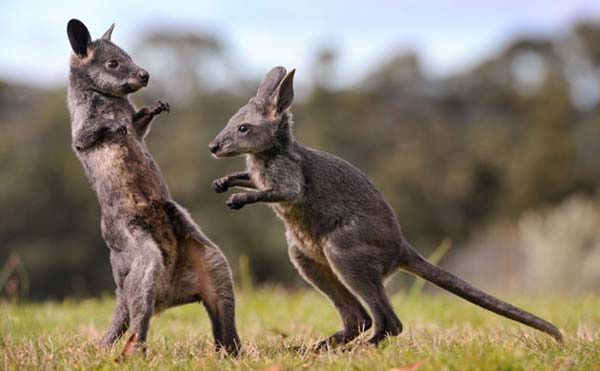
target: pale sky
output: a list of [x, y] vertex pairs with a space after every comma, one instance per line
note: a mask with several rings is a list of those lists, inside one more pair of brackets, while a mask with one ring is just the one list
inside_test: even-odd
[[66, 83], [68, 57], [70, 50], [65, 29], [69, 18], [78, 18], [88, 26], [94, 38], [99, 37], [112, 22], [117, 24], [112, 40], [126, 49], [133, 46], [145, 31], [155, 26], [192, 29], [216, 34], [234, 54], [235, 60], [248, 77], [259, 77], [275, 64], [298, 68], [299, 81], [307, 77], [314, 53], [321, 45], [336, 45], [339, 52], [339, 73], [350, 85], [391, 56], [401, 51], [414, 50], [420, 55], [428, 74], [444, 76], [465, 68], [501, 48], [512, 38], [521, 35], [563, 35], [576, 19], [600, 20], [600, 0], [496, 1], [425, 0], [319, 1], [195, 1], [175, 0], [152, 2], [147, 0], [57, 1], [26, 1], [2, 0], [0, 18], [0, 33], [2, 40], [0, 51], [0, 79], [55, 86]]

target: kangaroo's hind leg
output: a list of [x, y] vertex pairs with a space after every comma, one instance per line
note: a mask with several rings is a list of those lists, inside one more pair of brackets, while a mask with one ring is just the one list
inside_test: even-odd
[[402, 325], [395, 313], [386, 294], [383, 282], [383, 277], [385, 269], [376, 258], [377, 247], [344, 245], [330, 243], [325, 249], [326, 256], [336, 274], [347, 287], [366, 302], [373, 316], [375, 328], [373, 336], [368, 340], [375, 345], [388, 336], [396, 336], [402, 332]]
[[124, 281], [124, 289], [130, 321], [130, 330], [131, 336], [123, 352], [124, 356], [128, 355], [134, 351], [140, 343], [143, 346], [144, 352], [150, 320], [153, 314], [159, 278], [164, 269], [161, 253], [158, 246], [149, 235], [136, 238], [137, 243], [135, 257], [131, 265], [131, 268]]
[[181, 237], [182, 250], [185, 254], [186, 270], [190, 273], [186, 285], [191, 285], [193, 294], [199, 296], [207, 311], [211, 321], [213, 333], [217, 350], [224, 348], [228, 352], [235, 355], [240, 350], [241, 344], [236, 328], [235, 319], [235, 301], [233, 281], [230, 267], [225, 257], [218, 247], [203, 234], [184, 208], [172, 201], [167, 206], [167, 212], [177, 235]]
[[201, 243], [192, 237], [187, 239], [189, 257], [193, 265], [195, 289], [206, 309], [211, 321], [216, 350], [224, 349], [229, 353], [235, 355], [239, 351], [241, 344], [236, 328], [235, 319], [235, 297], [231, 270], [226, 259], [220, 250], [212, 244], [208, 245]]
[[297, 243], [292, 240], [288, 239], [289, 249], [289, 254], [292, 262], [297, 269], [306, 281], [327, 297], [333, 304], [342, 320], [344, 328], [319, 343], [317, 347], [333, 346], [346, 343], [354, 339], [362, 332], [370, 328], [372, 323], [371, 318], [355, 296], [340, 282], [326, 262], [321, 262], [314, 259], [304, 253]]
[[116, 302], [111, 323], [106, 333], [101, 341], [105, 345], [113, 345], [124, 333], [127, 329], [129, 324], [129, 317], [126, 300], [125, 299], [121, 289], [117, 289], [116, 294]]

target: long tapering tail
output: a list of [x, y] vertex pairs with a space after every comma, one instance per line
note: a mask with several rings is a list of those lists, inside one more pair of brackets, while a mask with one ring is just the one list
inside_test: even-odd
[[549, 322], [486, 293], [448, 272], [432, 264], [410, 247], [411, 257], [403, 268], [408, 271], [436, 285], [461, 297], [470, 302], [500, 315], [519, 322], [544, 332], [554, 337], [557, 341], [562, 342], [563, 338], [559, 329]]

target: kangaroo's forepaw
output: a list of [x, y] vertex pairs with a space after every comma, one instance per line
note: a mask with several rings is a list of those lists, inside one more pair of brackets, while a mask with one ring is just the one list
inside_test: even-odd
[[163, 112], [170, 112], [170, 107], [169, 103], [164, 100], [158, 100], [156, 104], [152, 107], [152, 111], [151, 111], [153, 115], [157, 115]]
[[226, 204], [230, 209], [235, 210], [241, 209], [247, 203], [245, 195], [244, 195], [240, 193], [236, 193], [234, 194], [233, 194], [227, 199]]
[[115, 121], [109, 126], [104, 129], [104, 135], [125, 135], [128, 133], [127, 124], [126, 122], [122, 121]]
[[222, 193], [227, 191], [229, 187], [227, 177], [222, 177], [224, 178], [220, 178], [213, 181], [212, 186], [213, 190], [217, 193]]
[[128, 131], [126, 126], [120, 126], [115, 129], [116, 134], [125, 135], [129, 132]]

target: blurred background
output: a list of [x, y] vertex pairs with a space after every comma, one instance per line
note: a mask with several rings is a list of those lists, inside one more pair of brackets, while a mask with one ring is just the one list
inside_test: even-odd
[[[214, 160], [206, 147], [232, 114], [253, 95], [261, 76], [276, 64], [296, 69], [296, 138], [306, 145], [336, 154], [359, 166], [376, 183], [396, 211], [408, 239], [425, 255], [432, 255], [443, 266], [488, 290], [524, 293], [580, 294], [600, 291], [600, 1], [518, 1], [345, 1], [267, 2], [179, 1], [157, 2], [104, 0], [100, 1], [32, 2], [2, 1], [0, 16], [0, 189], [0, 297], [36, 300], [96, 296], [114, 290], [107, 249], [100, 236], [98, 203], [70, 146], [70, 124], [65, 102], [69, 53], [66, 25], [69, 18], [81, 18], [96, 39], [115, 21], [113, 40], [152, 74], [149, 87], [131, 98], [141, 106], [163, 97], [171, 103], [172, 113], [158, 117], [147, 140], [176, 201], [188, 208], [205, 233], [223, 248], [241, 285], [275, 283], [296, 288], [304, 285], [289, 262], [282, 224], [266, 205], [253, 205], [233, 213], [224, 206], [226, 195], [216, 195], [209, 186], [213, 179], [243, 167], [243, 158]], [[396, 291], [412, 281], [407, 275], [398, 275], [390, 287]]]

